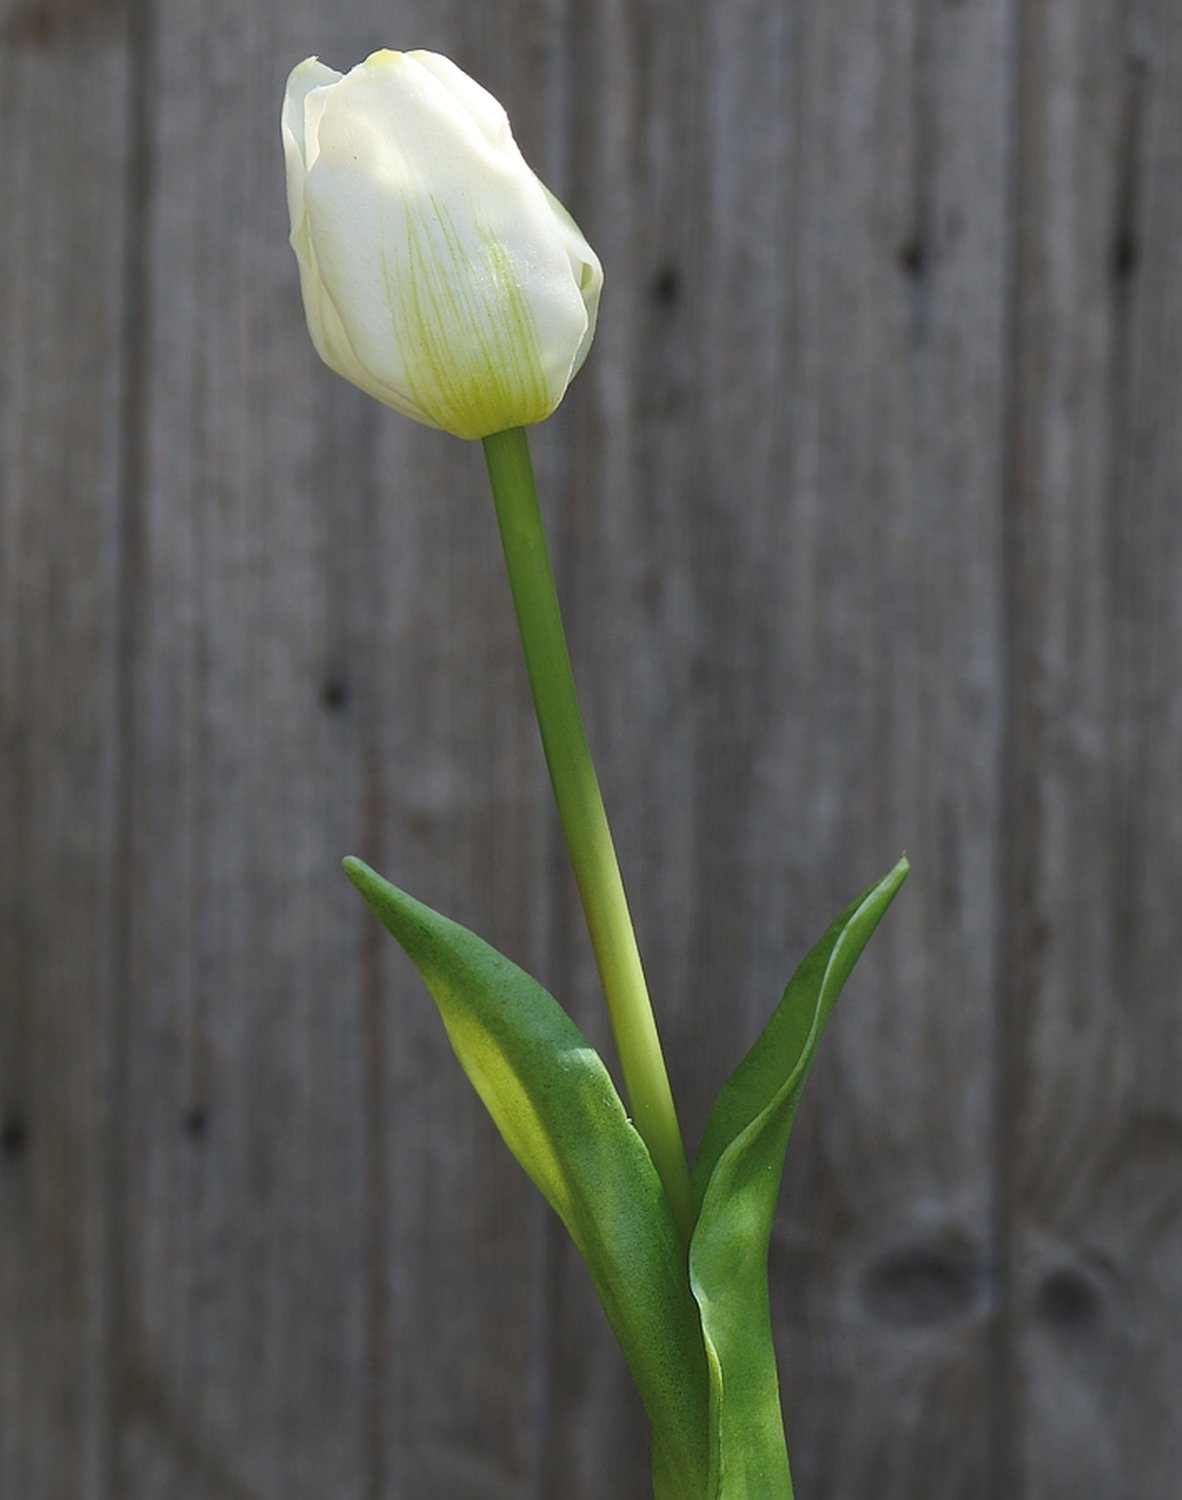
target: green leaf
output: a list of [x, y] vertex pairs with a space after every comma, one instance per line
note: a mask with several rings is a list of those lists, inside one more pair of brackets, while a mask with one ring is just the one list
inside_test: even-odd
[[485, 1104], [507, 1145], [563, 1222], [581, 1252], [652, 1424], [655, 1483], [665, 1500], [709, 1500], [709, 1395], [700, 1319], [689, 1284], [687, 1262], [659, 1180], [644, 1143], [633, 1128], [602, 1060], [555, 1000], [540, 984], [478, 937], [395, 888], [359, 860], [345, 860], [347, 874], [419, 970], [435, 1000], [457, 1058]]
[[856, 961], [908, 872], [906, 859], [841, 914], [801, 964], [764, 1031], [724, 1087], [710, 1115], [693, 1172], [693, 1186], [700, 1213], [690, 1249], [690, 1283], [700, 1308], [707, 1350], [720, 1500], [790, 1500], [792, 1493], [771, 1330], [766, 1260], [786, 1145], [805, 1078], [833, 1004]]

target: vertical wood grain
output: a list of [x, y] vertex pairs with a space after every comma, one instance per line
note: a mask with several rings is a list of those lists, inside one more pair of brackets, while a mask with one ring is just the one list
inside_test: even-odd
[[[774, 1268], [794, 1452], [803, 1494], [980, 1494], [988, 1483], [993, 1224], [992, 1062], [1001, 706], [1002, 480], [1009, 192], [1008, 7], [796, 7], [751, 3], [721, 8], [605, 5], [580, 13], [576, 182], [589, 190], [608, 278], [594, 365], [595, 419], [580, 445], [571, 517], [562, 519], [566, 584], [608, 792], [691, 1135], [725, 1073], [775, 1002], [791, 968], [838, 908], [908, 847], [921, 874], [901, 899], [841, 1012], [799, 1130]], [[641, 1449], [619, 1444], [623, 1393], [575, 1373], [582, 1325], [572, 1325], [562, 1381], [567, 1476], [588, 1496], [599, 1493], [606, 1453], [615, 1487], [642, 1486]]]
[[110, 1088], [119, 1009], [120, 675], [124, 451], [124, 279], [132, 91], [126, 6], [111, 2], [68, 17], [52, 5], [0, 6], [0, 198], [0, 623], [0, 1493], [30, 1500], [100, 1500], [112, 1417], [110, 1395], [112, 1224], [110, 1152], [122, 1107]]
[[1178, 234], [1182, 200], [1179, 95], [1182, 31], [1172, 6], [1052, 3], [1029, 6], [1023, 18], [1021, 255], [1015, 405], [1020, 414], [1014, 496], [1015, 794], [1012, 821], [1016, 951], [1009, 1010], [1012, 1338], [1009, 1481], [1025, 1495], [1076, 1489], [1165, 1500], [1182, 1483], [1182, 1442], [1168, 1393], [1177, 1388], [1182, 1237], [1177, 1021], [1182, 812], [1177, 704], [1180, 453], [1176, 421], [1180, 397]]
[[783, 531], [781, 688], [768, 719], [780, 729], [763, 751], [759, 802], [782, 766], [785, 824], [795, 832], [793, 882], [780, 887], [796, 952], [858, 886], [906, 847], [915, 870], [840, 1007], [789, 1165], [789, 1215], [778, 1242], [785, 1396], [803, 1494], [973, 1497], [990, 1492], [991, 1321], [994, 1315], [994, 992], [998, 935], [999, 746], [1005, 679], [999, 632], [1003, 599], [1001, 507], [1011, 140], [1009, 8], [999, 3], [966, 7], [922, 3], [890, 10], [867, 5], [801, 11], [793, 55], [797, 108], [793, 361], [786, 384], [795, 417], [787, 450], [796, 496]]
[[525, 153], [581, 221], [608, 272], [600, 331], [586, 371], [533, 443], [581, 693], [692, 1147], [714, 1093], [828, 919], [906, 847], [915, 870], [842, 1002], [797, 1123], [773, 1247], [773, 1301], [800, 1500], [1022, 1500], [1080, 1490], [1099, 1500], [1174, 1500], [1182, 1475], [1178, 985], [1181, 857], [1182, 282], [1182, 26], [1171, 0], [833, 0], [436, 2], [0, 1], [0, 757], [0, 1495], [18, 1500], [550, 1500], [647, 1493], [644, 1422], [583, 1268], [485, 1120], [418, 981], [337, 869], [354, 851], [539, 974], [615, 1064], [537, 745], [479, 450], [387, 414], [319, 366], [304, 333], [282, 199], [277, 113], [286, 70], [310, 52], [343, 69], [381, 45], [443, 49], [506, 102]]
[[542, 784], [478, 448], [412, 427], [341, 384], [314, 359], [303, 326], [282, 198], [277, 111], [287, 70], [311, 51], [344, 68], [378, 45], [409, 40], [447, 51], [522, 104], [526, 132], [537, 67], [469, 8], [436, 6], [402, 14], [395, 35], [366, 7], [234, 5], [155, 6], [150, 67], [154, 97], [149, 238], [149, 396], [144, 423], [145, 513], [136, 650], [134, 964], [130, 1065], [129, 1365], [132, 1396], [119, 1483], [125, 1497], [466, 1495], [496, 1500], [532, 1494], [540, 1389], [542, 1214], [455, 1065], [430, 1000], [341, 874], [339, 857], [353, 851], [535, 965], [544, 946], [545, 874], [534, 854]]

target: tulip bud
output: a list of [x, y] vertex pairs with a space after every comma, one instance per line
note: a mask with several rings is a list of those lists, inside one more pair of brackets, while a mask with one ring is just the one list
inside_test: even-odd
[[432, 53], [380, 51], [343, 76], [312, 58], [297, 66], [288, 80], [282, 118], [292, 245], [298, 259], [305, 312], [313, 343], [326, 364], [372, 396], [417, 421], [472, 439], [540, 421], [556, 408], [584, 359], [593, 336], [602, 278], [600, 263], [569, 214], [543, 186], [521, 156], [502, 105], [447, 58]]

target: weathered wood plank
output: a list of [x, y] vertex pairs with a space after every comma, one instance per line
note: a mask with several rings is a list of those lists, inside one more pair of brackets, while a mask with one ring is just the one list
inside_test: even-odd
[[144, 36], [112, 1], [0, 7], [0, 265], [0, 1494], [19, 1500], [585, 1499], [646, 1493], [644, 1425], [584, 1272], [485, 1122], [418, 983], [335, 868], [351, 848], [535, 969], [611, 1056], [592, 966], [545, 787], [478, 450], [409, 426], [323, 372], [306, 342], [286, 245], [276, 115], [285, 70], [309, 51], [344, 67], [379, 45], [440, 47], [506, 100], [525, 151], [577, 213], [608, 267], [604, 321], [587, 373], [534, 444], [587, 713], [691, 1139], [723, 1074], [774, 1003], [788, 970], [839, 906], [907, 846], [917, 870], [842, 1006], [796, 1130], [772, 1271], [801, 1500], [1029, 1497], [1085, 1487], [1100, 1500], [1174, 1500], [1182, 1476], [1178, 1078], [1182, 767], [1180, 699], [1182, 24], [1170, 0], [795, 5], [765, 0], [403, 5], [394, 22], [360, 0], [147, 5]]
[[0, 1493], [25, 1500], [99, 1500], [104, 1487], [112, 1411], [110, 1374], [113, 1271], [111, 1147], [120, 1123], [120, 1101], [111, 1091], [121, 975], [117, 882], [120, 830], [120, 641], [124, 378], [123, 319], [131, 97], [126, 7], [112, 2], [67, 19], [53, 5], [0, 8], [0, 267], [0, 858]]
[[539, 958], [545, 935], [545, 868], [534, 856], [542, 783], [478, 449], [413, 427], [346, 387], [317, 363], [303, 329], [283, 207], [277, 112], [287, 68], [311, 51], [344, 68], [381, 43], [437, 45], [478, 71], [486, 47], [508, 95], [534, 99], [536, 67], [465, 6], [409, 8], [390, 35], [367, 6], [179, 5], [156, 6], [152, 68], [158, 100], [152, 159], [150, 403], [146, 416], [146, 491], [136, 668], [136, 841], [129, 1239], [132, 1393], [119, 1495], [301, 1497], [435, 1494], [501, 1500], [532, 1494], [537, 1433], [542, 1214], [455, 1065], [428, 997], [339, 873], [339, 856], [355, 851], [529, 963]]
[[[604, 317], [588, 376], [598, 399], [565, 538], [565, 573], [597, 743], [691, 1134], [724, 1070], [773, 1005], [792, 965], [839, 907], [907, 845], [920, 871], [872, 952], [837, 1025], [801, 1127], [777, 1249], [776, 1286], [794, 1451], [803, 1495], [980, 1495], [987, 1480], [992, 1173], [991, 1086], [998, 798], [1001, 429], [1005, 375], [1009, 128], [1007, 7], [787, 7], [755, 3], [724, 7], [600, 5], [580, 12], [576, 173], [609, 274]], [[604, 1451], [616, 1486], [635, 1492], [643, 1482], [637, 1447], [626, 1471], [617, 1437], [626, 1393], [587, 1395], [582, 1379], [563, 1373], [569, 1461], [580, 1495], [600, 1494]], [[586, 1340], [573, 1322], [565, 1373]]]
[[[916, 870], [838, 1013], [791, 1157], [775, 1273], [792, 1450], [802, 1494], [818, 1496], [980, 1496], [989, 1484], [988, 1430], [992, 1148], [990, 1087], [998, 797], [995, 774], [1002, 674], [998, 637], [1001, 562], [999, 433], [1004, 396], [1008, 18], [1006, 7], [803, 7], [779, 35], [779, 108], [746, 104], [767, 82], [766, 48], [748, 46], [731, 88], [737, 120], [717, 149], [732, 174], [739, 140], [761, 142], [768, 118], [782, 118], [782, 165], [757, 157], [748, 186], [732, 185], [728, 306], [746, 306], [746, 338], [764, 362], [759, 380], [738, 395], [739, 355], [707, 404], [734, 417], [780, 393], [762, 424], [765, 463], [735, 484], [721, 427], [714, 482], [721, 493], [762, 496], [761, 516], [728, 586], [742, 624], [731, 652], [735, 676], [762, 632], [766, 655], [720, 722], [744, 722], [753, 763], [743, 834], [724, 866], [723, 890], [750, 884], [716, 964], [717, 993], [754, 917], [760, 964], [743, 1004], [748, 1027], [766, 1011], [786, 970], [841, 904], [906, 846]], [[776, 219], [745, 233], [744, 210], [766, 182], [777, 184]], [[789, 263], [743, 291], [761, 246], [787, 245]], [[735, 773], [720, 757], [705, 805], [723, 808]], [[711, 347], [728, 335], [720, 306]], [[720, 815], [712, 842], [731, 838]]]
[[1182, 743], [1178, 718], [1182, 467], [1177, 417], [1182, 386], [1182, 294], [1176, 258], [1182, 219], [1182, 23], [1170, 4], [1049, 3], [1024, 11], [1023, 172], [1015, 514], [1017, 707], [1013, 820], [1016, 960], [1010, 1010], [1012, 1339], [1010, 1494], [1089, 1493], [1166, 1500], [1182, 1485], [1182, 1441], [1175, 1404], [1182, 1339], [1182, 1118], [1179, 1114], [1178, 967], [1182, 902]]

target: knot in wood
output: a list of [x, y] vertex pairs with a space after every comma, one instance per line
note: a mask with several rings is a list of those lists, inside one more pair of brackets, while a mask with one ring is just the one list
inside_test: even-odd
[[917, 1329], [961, 1320], [970, 1315], [978, 1304], [984, 1284], [983, 1261], [972, 1245], [959, 1237], [939, 1236], [908, 1241], [883, 1251], [868, 1267], [863, 1282], [863, 1297], [868, 1310], [880, 1321], [893, 1327]]

